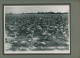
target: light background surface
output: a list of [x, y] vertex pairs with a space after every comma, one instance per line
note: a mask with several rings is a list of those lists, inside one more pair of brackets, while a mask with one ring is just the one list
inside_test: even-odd
[[[80, 58], [80, 44], [79, 46], [80, 42], [79, 44], [80, 39], [80, 35], [79, 37], [80, 33], [80, 0], [0, 0], [0, 58]], [[28, 4], [31, 3], [29, 4], [33, 3], [32, 4], [36, 3], [40, 4], [38, 3], [45, 3], [43, 4], [48, 3], [54, 3], [52, 4], [57, 3], [70, 3], [71, 5], [71, 55], [3, 55], [3, 50], [2, 46], [3, 48], [2, 44], [3, 45], [2, 41], [3, 43], [2, 32], [3, 34], [2, 29], [3, 24], [2, 19], [2, 4]]]
[[44, 12], [56, 12], [54, 13], [58, 12], [65, 13], [65, 12], [69, 12], [69, 5], [25, 5], [21, 6], [23, 5], [19, 6], [21, 5], [15, 6], [13, 5], [9, 6], [11, 5], [7, 6], [5, 4], [4, 8], [5, 6], [5, 13], [17, 13], [15, 14], [20, 13], [31, 13]]

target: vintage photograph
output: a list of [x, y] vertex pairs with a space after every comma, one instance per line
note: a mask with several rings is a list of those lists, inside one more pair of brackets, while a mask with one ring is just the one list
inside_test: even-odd
[[4, 54], [70, 54], [70, 5], [6, 5], [2, 6], [4, 7], [4, 20], [3, 18], [4, 22]]

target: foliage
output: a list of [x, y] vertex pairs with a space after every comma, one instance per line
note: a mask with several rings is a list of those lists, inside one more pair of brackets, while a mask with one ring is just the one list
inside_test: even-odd
[[[43, 14], [38, 13], [40, 14], [37, 13], [33, 14], [27, 14], [23, 13], [21, 14], [6, 14], [5, 17], [6, 18], [5, 21], [5, 28], [8, 35], [9, 36], [14, 38], [14, 40], [10, 42], [12, 45], [12, 47], [16, 47], [15, 49], [18, 47], [31, 47], [29, 46], [42, 47], [40, 46], [44, 47], [55, 46], [59, 46], [64, 45], [62, 46], [67, 46], [67, 44], [62, 44], [68, 40], [68, 15], [67, 13], [63, 14], [59, 13], [55, 14], [51, 13], [53, 14], [49, 13], [51, 14], [48, 13], [48, 14], [41, 13]], [[38, 39], [36, 40], [32, 38], [37, 37]], [[22, 43], [23, 41], [27, 41], [23, 43]], [[61, 43], [60, 43], [61, 40], [63, 42]], [[59, 43], [58, 40], [59, 40], [60, 40]]]

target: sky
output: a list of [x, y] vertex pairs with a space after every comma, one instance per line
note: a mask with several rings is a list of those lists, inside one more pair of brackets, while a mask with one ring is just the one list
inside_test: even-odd
[[59, 12], [65, 13], [63, 12], [69, 12], [69, 5], [28, 5], [20, 6], [22, 5], [18, 6], [4, 6], [4, 12], [7, 13], [29, 13], [34, 12], [32, 13], [43, 12], [51, 12], [49, 11], [54, 12], [56, 12], [54, 13]]

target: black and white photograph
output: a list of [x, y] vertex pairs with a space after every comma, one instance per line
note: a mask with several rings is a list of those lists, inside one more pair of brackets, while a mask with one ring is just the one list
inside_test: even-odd
[[54, 5], [6, 5], [2, 6], [4, 7], [4, 20], [3, 18], [4, 22], [3, 21], [4, 25], [4, 36], [3, 40], [4, 44], [3, 43], [4, 48], [3, 51], [4, 49], [4, 54], [70, 54], [70, 5], [56, 5], [52, 4]]

